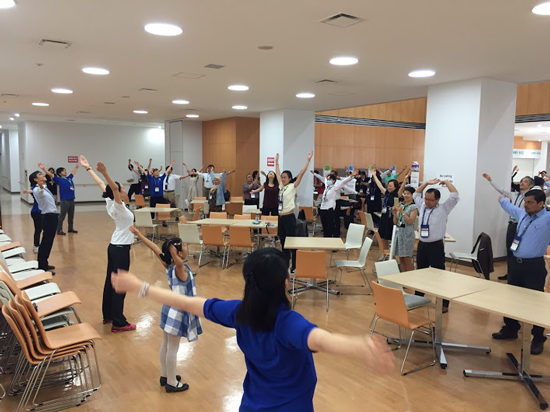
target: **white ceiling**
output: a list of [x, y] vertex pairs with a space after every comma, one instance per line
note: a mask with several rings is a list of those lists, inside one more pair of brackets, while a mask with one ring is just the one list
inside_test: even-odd
[[525, 140], [529, 140], [550, 141], [550, 120], [545, 122], [525, 123], [515, 124], [515, 136], [523, 136]]
[[[0, 10], [0, 93], [18, 94], [16, 98], [0, 97], [0, 124], [5, 124], [14, 112], [20, 112], [22, 121], [44, 115], [64, 119], [88, 119], [136, 122], [158, 122], [183, 117], [186, 109], [196, 109], [203, 120], [234, 116], [258, 116], [261, 111], [288, 108], [293, 109], [324, 110], [425, 96], [427, 85], [483, 76], [518, 83], [550, 80], [550, 55], [547, 51], [550, 34], [550, 18], [533, 15], [530, 10], [537, 1], [527, 0], [339, 0], [292, 1], [270, 0], [223, 1], [219, 0], [93, 0], [83, 1], [51, 0], [18, 0], [16, 8]], [[184, 34], [169, 38], [150, 35], [142, 29], [148, 22], [168, 22], [182, 26]], [[364, 18], [364, 22], [346, 29], [319, 23], [322, 19], [341, 12]], [[329, 59], [339, 55], [355, 55], [360, 61], [354, 67], [338, 67], [328, 64]], [[42, 38], [72, 42], [70, 49], [46, 50], [37, 45]], [[438, 72], [432, 79], [410, 79], [406, 73], [419, 68], [432, 68]], [[85, 65], [109, 68], [109, 76], [91, 76], [80, 72]], [[249, 92], [230, 92], [226, 86], [242, 82], [250, 86]], [[57, 95], [49, 92], [54, 86], [74, 89], [73, 95]], [[180, 72], [206, 75], [196, 80], [172, 77]], [[316, 93], [315, 99], [296, 99], [295, 94], [304, 91]], [[177, 98], [191, 101], [189, 106], [176, 106], [170, 102]], [[32, 107], [33, 100], [51, 103], [47, 108]], [[314, 83], [322, 79], [337, 80], [338, 84], [322, 85]], [[247, 111], [233, 111], [231, 105], [247, 104]], [[227, 66], [218, 70], [203, 68], [211, 63]], [[137, 92], [141, 87], [158, 89], [157, 93]], [[149, 110], [147, 115], [132, 114], [135, 109]], [[274, 46], [272, 51], [257, 50], [262, 45]]]

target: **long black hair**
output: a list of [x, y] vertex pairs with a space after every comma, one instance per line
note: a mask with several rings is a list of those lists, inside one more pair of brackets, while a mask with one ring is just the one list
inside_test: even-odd
[[[110, 186], [108, 185], [106, 185], [105, 190], [102, 195], [103, 198], [108, 198], [112, 200], [114, 200], [114, 195], [112, 190]], [[119, 182], [115, 182], [118, 188], [119, 193], [120, 192], [121, 186]]]
[[173, 261], [172, 256], [170, 252], [170, 247], [173, 245], [179, 253], [182, 251], [182, 242], [181, 238], [176, 237], [167, 240], [164, 242], [161, 248], [162, 253], [160, 254], [160, 258], [164, 261], [167, 267], [171, 265]]
[[284, 170], [281, 174], [281, 175], [286, 173], [289, 178], [290, 179], [289, 184], [294, 183], [296, 180], [296, 178], [293, 178], [292, 172], [289, 170]]
[[249, 255], [243, 266], [243, 274], [245, 281], [244, 297], [237, 310], [236, 317], [237, 324], [249, 326], [255, 332], [268, 332], [274, 329], [277, 316], [277, 309], [282, 305], [285, 310], [290, 309], [290, 303], [286, 291], [285, 282], [288, 278], [288, 260], [280, 250], [273, 248], [262, 248]]

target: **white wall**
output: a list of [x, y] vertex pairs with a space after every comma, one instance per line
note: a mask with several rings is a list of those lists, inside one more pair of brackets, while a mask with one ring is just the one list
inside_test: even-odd
[[10, 182], [10, 176], [9, 178], [10, 170], [9, 145], [9, 137], [8, 132], [9, 131], [5, 130], [0, 133], [0, 166], [1, 182], [1, 186], [7, 190], [9, 190]]
[[1, 181], [1, 185], [4, 189], [13, 193], [17, 193], [19, 190], [19, 153], [18, 130], [5, 130], [0, 133], [1, 137], [1, 150], [0, 161]]
[[545, 141], [541, 143], [541, 154], [540, 158], [538, 158], [534, 159], [534, 165], [533, 176], [539, 175], [538, 174], [538, 172], [544, 170], [548, 171], [548, 152], [549, 146], [547, 141]]
[[[74, 168], [75, 164], [68, 164], [68, 156], [77, 156], [83, 153], [94, 168], [98, 161], [105, 163], [110, 174], [116, 180], [127, 185], [128, 173], [127, 164], [129, 158], [146, 164], [149, 158], [153, 158], [153, 166], [165, 165], [164, 138], [164, 133], [163, 129], [129, 126], [33, 121], [29, 121], [19, 125], [19, 137], [22, 178], [24, 182], [23, 188], [29, 187], [28, 176], [37, 169], [37, 163], [42, 162], [48, 167], [65, 167], [69, 173]], [[74, 179], [76, 187], [76, 201], [101, 201], [101, 193], [87, 172], [80, 168]], [[28, 202], [30, 195], [22, 195]]]

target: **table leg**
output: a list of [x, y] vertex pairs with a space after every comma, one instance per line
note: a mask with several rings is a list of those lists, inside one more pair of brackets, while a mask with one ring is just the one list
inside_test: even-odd
[[[301, 293], [308, 290], [313, 289], [320, 290], [326, 292], [328, 285], [329, 284], [334, 282], [334, 280], [329, 280], [328, 283], [325, 281], [317, 283], [316, 279], [311, 279], [311, 282], [307, 282], [299, 280], [293, 280], [303, 286], [295, 289], [295, 293]], [[328, 288], [328, 293], [335, 295], [340, 295], [340, 292], [337, 290]]]
[[526, 385], [538, 403], [541, 410], [546, 410], [548, 407], [548, 403], [535, 385], [534, 381], [550, 382], [550, 377], [539, 375], [533, 375], [529, 374], [530, 362], [530, 341], [531, 337], [530, 332], [532, 325], [522, 322], [522, 334], [521, 357], [520, 364], [512, 353], [506, 354], [516, 372], [502, 372], [490, 371], [468, 370], [463, 371], [464, 376], [469, 377], [474, 377], [505, 380], [520, 380]]

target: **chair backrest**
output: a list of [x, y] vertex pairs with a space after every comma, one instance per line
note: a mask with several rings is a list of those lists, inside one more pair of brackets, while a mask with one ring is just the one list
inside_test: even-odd
[[[170, 220], [170, 213], [168, 212], [160, 212], [156, 214], [159, 221], [166, 221]], [[170, 204], [165, 204], [157, 203], [156, 206], [156, 208], [170, 208]]]
[[226, 212], [230, 215], [233, 215], [242, 214], [243, 203], [241, 202], [235, 202], [231, 201], [231, 202], [225, 204], [225, 208]]
[[359, 256], [358, 261], [362, 266], [365, 266], [367, 258], [370, 248], [372, 244], [372, 239], [366, 237], [361, 248]]
[[199, 211], [204, 209], [206, 201], [202, 201], [201, 203], [197, 204], [195, 204], [193, 210], [194, 208], [194, 211], [200, 210]]
[[300, 206], [299, 209], [299, 211], [304, 211], [305, 217], [307, 222], [312, 222], [315, 220], [313, 211], [313, 207], [309, 206]]
[[200, 209], [196, 208], [194, 210], [193, 220], [192, 218], [193, 221], [199, 220], [200, 216]]
[[409, 326], [407, 308], [402, 291], [397, 289], [381, 285], [376, 282], [372, 282], [371, 284], [373, 292], [375, 304], [375, 311], [377, 316], [391, 322], [403, 327], [408, 328]]
[[206, 200], [206, 197], [197, 197], [199, 196], [193, 198], [195, 199], [192, 200], [204, 200], [202, 201]]
[[181, 239], [183, 244], [199, 244], [201, 243], [199, 230], [198, 225], [192, 224], [179, 224], [178, 227], [179, 236]]
[[250, 229], [247, 227], [229, 226], [230, 243], [232, 247], [244, 247], [251, 248], [253, 245], [251, 238]]
[[18, 295], [8, 303], [9, 308], [11, 312], [11, 316], [18, 326], [22, 333], [26, 342], [29, 351], [32, 356], [38, 359], [52, 351], [48, 350], [41, 351], [42, 346], [33, 321], [26, 307], [20, 299], [20, 295]]
[[295, 276], [298, 278], [318, 278], [325, 279], [327, 278], [326, 265], [326, 255], [324, 251], [309, 251], [297, 250], [296, 255], [296, 267]]
[[137, 227], [147, 227], [149, 228], [154, 227], [151, 216], [151, 214], [147, 212], [148, 213], [141, 212], [138, 212], [134, 213], [135, 217], [135, 221], [134, 225]]
[[366, 221], [366, 227], [368, 231], [375, 231], [375, 228], [373, 219], [371, 214], [366, 212], [364, 212], [365, 217]]
[[381, 252], [382, 252], [385, 254], [389, 254], [389, 250], [385, 249], [381, 249], [383, 248], [383, 244], [382, 239], [378, 231], [375, 231], [375, 235], [377, 240], [377, 242]]
[[186, 224], [188, 223], [187, 218], [183, 215], [182, 214], [179, 218], [179, 223], [182, 224]]
[[243, 202], [243, 198], [242, 196], [240, 197], [231, 196], [230, 198], [230, 202]]
[[135, 201], [135, 205], [138, 207], [144, 207], [146, 206], [145, 199], [143, 195], [135, 194], [134, 197]]
[[367, 222], [366, 217], [364, 212], [360, 212], [359, 215], [361, 223], [361, 225], [365, 225], [363, 226], [367, 227]]
[[6, 272], [2, 271], [0, 271], [0, 281], [2, 281], [9, 289], [14, 297], [18, 292], [19, 294], [20, 290], [15, 282]]
[[256, 210], [257, 208], [257, 206], [253, 205], [243, 205], [242, 209], [242, 213], [245, 214], [250, 214], [250, 212]]
[[363, 241], [363, 237], [365, 226], [352, 223], [349, 226], [348, 231], [346, 236], [346, 240], [345, 244], [347, 248], [361, 248]]
[[240, 214], [235, 214], [234, 217], [235, 220], [251, 220], [252, 218], [253, 217], [249, 214], [244, 215]]
[[8, 267], [8, 264], [1, 252], [0, 255], [0, 270], [2, 270], [12, 278], [12, 276], [11, 272]]
[[227, 219], [227, 212], [211, 212], [209, 217], [212, 219]]
[[202, 239], [204, 245], [219, 246], [224, 246], [223, 234], [223, 230], [222, 226], [206, 225], [202, 225]]
[[22, 332], [12, 316], [12, 311], [6, 306], [2, 306], [2, 313], [4, 317], [8, 323], [20, 345], [21, 349], [23, 352], [28, 362], [35, 365], [39, 362], [35, 358], [30, 355], [28, 347], [25, 339]]
[[262, 215], [261, 218], [262, 221], [278, 221], [278, 216], [264, 215]]
[[380, 262], [375, 262], [376, 274], [378, 278], [378, 283], [384, 286], [390, 287], [392, 288], [399, 289], [403, 292], [403, 287], [389, 282], [385, 282], [385, 281], [381, 279], [385, 276], [393, 274], [400, 273], [400, 271], [396, 260], [394, 259]]

